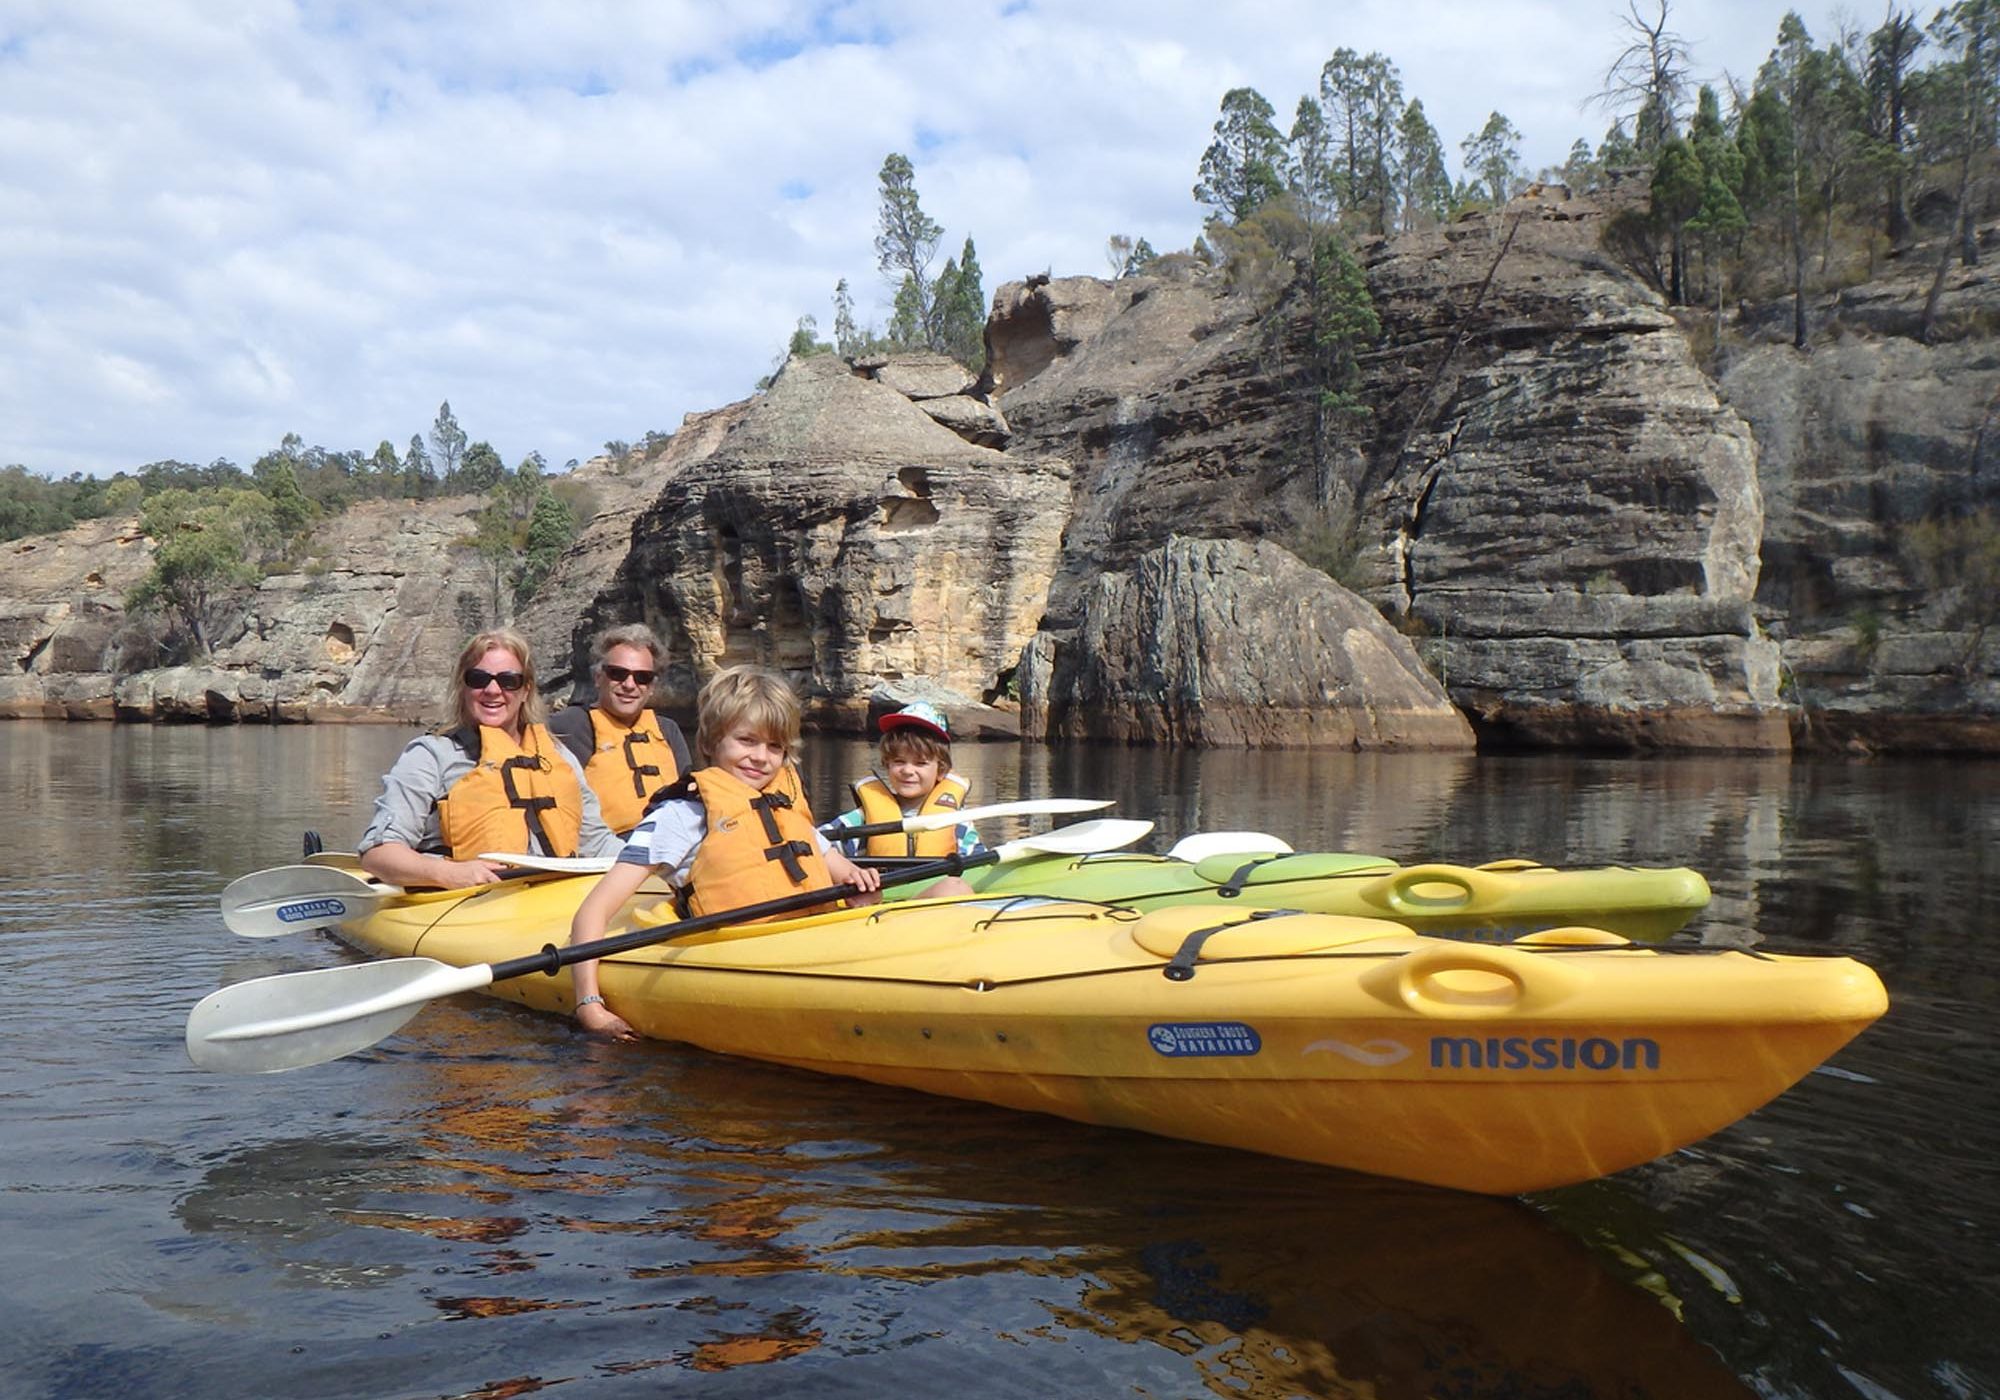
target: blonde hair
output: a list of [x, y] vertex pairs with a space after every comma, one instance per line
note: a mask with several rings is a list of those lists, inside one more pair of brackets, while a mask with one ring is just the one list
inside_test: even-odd
[[463, 648], [450, 678], [446, 703], [447, 711], [455, 716], [455, 727], [476, 726], [475, 720], [462, 675], [488, 651], [497, 648], [509, 651], [516, 657], [525, 680], [521, 722], [523, 726], [544, 723], [548, 713], [538, 689], [535, 666], [528, 643], [524, 636], [510, 628], [498, 627], [480, 632], [471, 638]]
[[789, 682], [774, 672], [742, 664], [721, 671], [704, 684], [697, 698], [696, 752], [703, 763], [712, 760], [715, 745], [729, 730], [743, 724], [762, 737], [779, 741], [791, 761], [799, 755], [801, 730], [801, 705]]
[[665, 647], [653, 631], [643, 623], [634, 623], [606, 629], [598, 633], [592, 643], [592, 669], [602, 665], [611, 650], [620, 646], [630, 646], [648, 651], [656, 671], [664, 658]]

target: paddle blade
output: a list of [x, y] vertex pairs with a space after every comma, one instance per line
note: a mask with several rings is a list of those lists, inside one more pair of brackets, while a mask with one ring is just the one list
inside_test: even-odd
[[1195, 864], [1214, 855], [1256, 855], [1292, 853], [1293, 847], [1278, 837], [1264, 833], [1249, 831], [1223, 831], [1195, 834], [1185, 837], [1166, 853], [1171, 858]]
[[371, 912], [383, 899], [402, 893], [391, 887], [375, 887], [357, 875], [321, 865], [293, 865], [264, 870], [240, 877], [225, 888], [220, 900], [224, 923], [233, 933], [250, 938], [268, 938], [333, 925]]
[[1127, 819], [1100, 819], [1057, 828], [1052, 831], [1006, 843], [994, 849], [998, 864], [1039, 854], [1087, 854], [1119, 849], [1139, 840], [1153, 830], [1153, 822]]
[[265, 1074], [327, 1062], [373, 1045], [399, 1029], [429, 1001], [437, 997], [489, 985], [493, 969], [485, 964], [460, 969], [427, 958], [400, 958], [254, 979], [219, 989], [198, 1002], [187, 1021], [186, 1044], [191, 1061], [206, 1070]]

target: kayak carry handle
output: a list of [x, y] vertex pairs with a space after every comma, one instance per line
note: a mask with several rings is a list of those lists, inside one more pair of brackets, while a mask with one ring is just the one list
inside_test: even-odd
[[1509, 890], [1505, 880], [1479, 870], [1447, 864], [1430, 864], [1404, 868], [1362, 888], [1358, 894], [1366, 901], [1400, 914], [1424, 916], [1456, 912], [1474, 903], [1494, 903], [1504, 899]]
[[1522, 1013], [1542, 1012], [1569, 998], [1585, 980], [1577, 969], [1560, 965], [1555, 958], [1488, 946], [1452, 943], [1426, 948], [1394, 960], [1365, 974], [1361, 981], [1373, 995], [1425, 1016], [1447, 1019], [1487, 1018], [1500, 1010]]

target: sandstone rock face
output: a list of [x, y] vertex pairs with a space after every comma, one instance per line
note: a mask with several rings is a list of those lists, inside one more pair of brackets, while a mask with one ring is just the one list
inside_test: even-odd
[[[62, 533], [0, 543], [0, 718], [112, 718], [110, 669], [116, 664], [117, 639], [124, 622], [123, 597], [150, 569], [152, 549], [132, 518], [85, 521]], [[97, 678], [87, 684], [78, 678], [86, 674]]]
[[943, 354], [900, 354], [859, 359], [853, 362], [853, 371], [861, 376], [883, 384], [912, 400], [919, 401], [962, 395], [973, 386], [974, 376], [955, 360]]
[[1024, 707], [1044, 732], [1060, 737], [1198, 746], [1471, 749], [1473, 732], [1409, 645], [1372, 607], [1274, 544], [1172, 538], [1126, 573], [1100, 576], [1085, 601], [1083, 623], [1072, 643], [1043, 644], [1024, 678]]
[[0, 682], [0, 716], [179, 721], [381, 720], [423, 724], [442, 718], [445, 680], [466, 635], [493, 620], [492, 569], [466, 547], [480, 499], [458, 497], [424, 502], [366, 501], [324, 524], [309, 545], [303, 570], [267, 576], [252, 597], [241, 625], [217, 637], [214, 658], [199, 666], [156, 669], [122, 650], [136, 630], [128, 627], [122, 599], [150, 568], [152, 546], [130, 522], [88, 521], [61, 535], [14, 543], [0, 597], [0, 641], [15, 662]]
[[1197, 276], [1075, 279], [1002, 288], [989, 331], [993, 381], [1013, 432], [1009, 453], [1070, 446], [1078, 499], [1045, 621], [1059, 656], [1079, 642], [1097, 574], [1122, 571], [1194, 520], [1216, 538], [1297, 540], [1316, 521], [1355, 528], [1362, 549], [1349, 575], [1365, 596], [1424, 635], [1423, 653], [1489, 739], [1530, 743], [1787, 747], [1775, 649], [1752, 614], [1762, 520], [1754, 438], [1694, 363], [1677, 325], [1654, 296], [1597, 252], [1602, 210], [1554, 191], [1493, 217], [1362, 249], [1384, 337], [1364, 358], [1362, 396], [1376, 409], [1369, 425], [1314, 462], [1309, 388], [1298, 377], [1310, 329], [1296, 304], [1272, 326], [1248, 296], [1225, 296]]
[[631, 551], [587, 620], [638, 618], [659, 630], [672, 652], [664, 683], [670, 704], [689, 706], [700, 683], [722, 666], [751, 661], [786, 672], [825, 722], [858, 726], [866, 719], [869, 692], [879, 684], [919, 683], [973, 712], [994, 699], [1039, 622], [1069, 503], [1070, 470], [1061, 457], [1003, 454], [967, 443], [886, 382], [857, 375], [843, 360], [823, 356], [792, 361], [707, 454], [678, 467], [633, 527]]
[[[1521, 222], [1510, 245], [1503, 231], [1460, 223], [1431, 244], [1409, 239], [1379, 253], [1369, 272], [1388, 343], [1371, 378], [1370, 401], [1389, 405], [1355, 494], [1364, 518], [1388, 528], [1376, 564], [1379, 595], [1430, 633], [1438, 670], [1490, 738], [1517, 743], [1782, 749], [1790, 744], [1774, 648], [1750, 609], [1759, 574], [1763, 512], [1755, 438], [1695, 363], [1682, 332], [1654, 296], [1602, 262], [1595, 245], [1601, 223], [1584, 200], [1509, 209]], [[1477, 308], [1478, 284], [1490, 268], [1494, 279]]]
[[597, 509], [515, 621], [536, 654], [542, 691], [553, 700], [594, 698], [589, 668], [591, 640], [600, 629], [645, 619], [620, 614], [615, 605], [596, 607], [632, 549], [634, 521], [654, 503], [667, 483], [709, 454], [750, 407], [750, 400], [715, 410], [687, 416], [662, 450], [616, 463], [601, 458], [579, 467], [573, 477], [589, 489]]
[[[1814, 323], [1834, 331], [1805, 356], [1786, 343], [1756, 345], [1728, 357], [1721, 374], [1723, 389], [1757, 434], [1767, 515], [1757, 613], [1779, 646], [1794, 687], [1800, 737], [1815, 744], [1883, 750], [1957, 749], [2000, 753], [2000, 637], [1980, 634], [1977, 617], [2000, 618], [2000, 602], [1961, 597], [1927, 580], [1912, 547], [1918, 525], [2000, 507], [2000, 447], [1993, 415], [2000, 400], [2000, 354], [1983, 334], [1924, 346], [1911, 337], [1928, 287], [1929, 267], [1907, 269], [1814, 310]], [[1991, 324], [2000, 307], [2000, 289], [1983, 276], [1958, 274], [1947, 285], [1945, 324]]]

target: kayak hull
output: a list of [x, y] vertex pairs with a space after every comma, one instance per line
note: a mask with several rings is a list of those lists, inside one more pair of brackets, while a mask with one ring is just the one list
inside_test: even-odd
[[[1052, 901], [973, 899], [853, 910], [702, 935], [605, 959], [599, 982], [611, 1005], [644, 1035], [829, 1074], [1466, 1190], [1508, 1195], [1599, 1177], [1667, 1153], [1740, 1119], [1799, 1079], [1882, 1013], [1887, 1001], [1876, 975], [1854, 960], [1723, 953], [1668, 954], [1579, 930], [1498, 946], [1434, 939], [1379, 920], [1201, 907], [1136, 912]], [[349, 941], [372, 953], [472, 964], [521, 955], [555, 941], [590, 882], [581, 878], [485, 892], [424, 909], [387, 907], [342, 927]], [[495, 983], [490, 994], [566, 1015], [574, 997], [567, 972]], [[619, 922], [643, 927], [665, 902], [642, 893]]]

